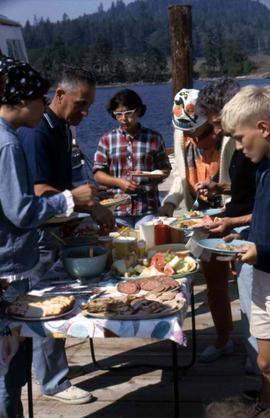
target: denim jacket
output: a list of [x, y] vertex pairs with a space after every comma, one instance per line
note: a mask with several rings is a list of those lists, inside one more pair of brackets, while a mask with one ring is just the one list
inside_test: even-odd
[[58, 194], [47, 198], [39, 198], [34, 196], [33, 181], [32, 183], [30, 172], [27, 166], [25, 155], [14, 129], [5, 119], [0, 118], [0, 276], [8, 274], [17, 274], [31, 269], [38, 261], [39, 256], [38, 245], [38, 236], [36, 228], [42, 224], [51, 217], [65, 212], [67, 208], [66, 200], [63, 194]]

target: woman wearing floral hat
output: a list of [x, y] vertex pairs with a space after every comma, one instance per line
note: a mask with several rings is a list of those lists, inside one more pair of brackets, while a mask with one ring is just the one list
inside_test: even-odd
[[[168, 194], [164, 199], [159, 212], [163, 216], [172, 216], [175, 209], [180, 208], [186, 210], [190, 210], [196, 197], [196, 185], [211, 178], [219, 183], [230, 184], [229, 167], [235, 148], [234, 139], [216, 133], [206, 117], [196, 113], [196, 106], [199, 90], [191, 89], [182, 89], [175, 95], [173, 109], [174, 142], [175, 164], [173, 172], [173, 183]], [[233, 327], [228, 285], [228, 278], [230, 274], [230, 267], [229, 262], [220, 262], [213, 256], [210, 263], [202, 261], [202, 267], [207, 285], [208, 303], [216, 329], [217, 337], [215, 345], [216, 350], [212, 350], [210, 354], [208, 348], [201, 354], [200, 361], [205, 362], [212, 362], [222, 355], [231, 353], [234, 349], [230, 334]], [[199, 199], [199, 209], [208, 209], [214, 202], [200, 194]], [[223, 204], [228, 196], [223, 195], [219, 203]]]
[[[175, 95], [173, 110], [173, 116], [172, 120], [174, 128], [174, 143], [175, 165], [173, 173], [173, 183], [168, 194], [163, 201], [159, 213], [164, 216], [172, 216], [174, 210], [180, 207], [185, 210], [190, 210], [196, 197], [195, 185], [199, 182], [214, 178], [221, 183], [230, 183], [229, 172], [229, 167], [232, 155], [234, 151], [234, 141], [228, 137], [223, 137], [215, 133], [212, 127], [208, 122], [206, 117], [196, 114], [195, 108], [199, 90], [193, 89], [183, 89]], [[200, 199], [201, 207], [206, 208], [210, 206], [211, 202], [201, 196]]]

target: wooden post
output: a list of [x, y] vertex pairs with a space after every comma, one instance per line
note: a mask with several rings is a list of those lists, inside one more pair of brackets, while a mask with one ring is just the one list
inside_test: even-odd
[[172, 87], [174, 96], [181, 88], [191, 88], [193, 83], [192, 78], [192, 24], [191, 5], [173, 5], [169, 6], [169, 20], [171, 43], [172, 71]]

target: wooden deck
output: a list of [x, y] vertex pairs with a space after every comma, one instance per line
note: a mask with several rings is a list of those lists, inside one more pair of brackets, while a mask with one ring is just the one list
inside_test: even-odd
[[[82, 365], [82, 376], [72, 379], [72, 383], [91, 391], [98, 399], [93, 403], [78, 406], [65, 404], [44, 398], [40, 393], [39, 386], [34, 383], [34, 413], [36, 418], [84, 418], [88, 417], [101, 418], [173, 418], [173, 394], [172, 375], [170, 371], [162, 371], [160, 367], [149, 369], [135, 368], [110, 372], [97, 370], [91, 362], [88, 340], [69, 338], [66, 344], [66, 350], [71, 370], [78, 365]], [[179, 376], [180, 402], [180, 418], [200, 418], [204, 417], [205, 406], [210, 402], [223, 399], [231, 396], [238, 396], [243, 388], [254, 388], [259, 382], [257, 377], [245, 375], [244, 369], [245, 357], [243, 345], [241, 341], [239, 306], [236, 283], [231, 281], [231, 297], [235, 329], [234, 327], [233, 337], [236, 347], [235, 353], [208, 365], [204, 365], [197, 362], [187, 374]], [[96, 339], [95, 344], [97, 357], [103, 365], [119, 365], [126, 362], [138, 363], [147, 361], [156, 364], [170, 364], [170, 342], [158, 342], [154, 340], [118, 339]], [[214, 340], [214, 330], [206, 302], [206, 291], [203, 279], [199, 276], [195, 283], [196, 321], [198, 352]], [[179, 350], [179, 363], [184, 364], [190, 357], [190, 348]], [[185, 329], [190, 337], [191, 322], [189, 315], [185, 322]], [[26, 418], [27, 406], [26, 389], [23, 395]]]

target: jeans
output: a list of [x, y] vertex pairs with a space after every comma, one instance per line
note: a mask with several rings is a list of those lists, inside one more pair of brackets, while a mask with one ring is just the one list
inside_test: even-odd
[[154, 214], [148, 214], [150, 215], [131, 216], [118, 216], [116, 219], [116, 223], [122, 226], [133, 228], [139, 228], [139, 225], [147, 222], [152, 220], [152, 219], [156, 217], [156, 215]]
[[4, 376], [0, 376], [0, 418], [23, 418], [23, 409], [21, 401], [21, 392], [22, 386], [26, 385], [27, 379], [27, 368], [32, 366], [28, 363], [26, 342], [20, 344], [19, 349], [11, 360], [7, 374]]
[[40, 385], [41, 390], [43, 394], [53, 395], [66, 389], [71, 386], [71, 384], [67, 377], [69, 369], [65, 351], [65, 339], [45, 338], [33, 338], [33, 364], [36, 378]]
[[243, 337], [247, 355], [252, 365], [253, 369], [256, 374], [261, 374], [259, 369], [257, 363], [258, 348], [256, 338], [250, 334], [250, 327], [251, 301], [251, 297], [253, 277], [253, 266], [246, 264], [238, 263], [237, 267], [238, 273], [238, 288], [240, 303]]
[[[67, 377], [69, 369], [65, 351], [65, 339], [45, 338], [33, 338], [33, 365], [38, 383], [40, 384], [41, 392], [48, 395], [53, 395], [66, 389], [71, 386], [71, 385]], [[50, 235], [50, 229], [46, 228], [45, 230], [40, 231], [40, 238], [39, 242], [40, 254], [40, 261], [36, 269], [41, 277], [45, 274], [56, 261], [58, 258], [59, 250], [57, 241]]]

